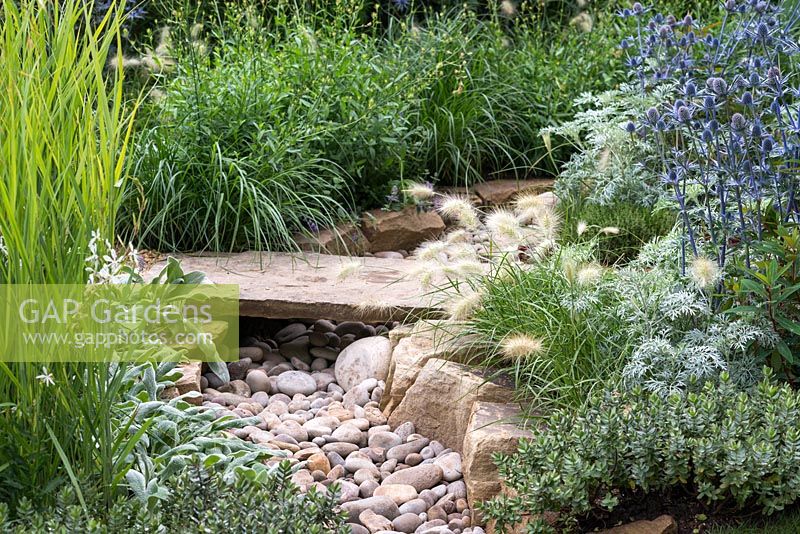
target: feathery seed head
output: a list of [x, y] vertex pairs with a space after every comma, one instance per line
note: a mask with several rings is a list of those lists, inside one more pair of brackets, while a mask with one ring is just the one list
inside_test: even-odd
[[483, 264], [477, 261], [465, 259], [457, 262], [453, 265], [455, 271], [463, 276], [483, 274], [485, 270]]
[[553, 208], [549, 206], [543, 205], [538, 211], [535, 221], [544, 239], [549, 240], [556, 240], [561, 223], [560, 217], [557, 211]]
[[472, 317], [474, 313], [479, 307], [483, 296], [477, 292], [467, 292], [469, 293], [460, 294], [455, 298], [446, 303], [445, 307], [451, 319], [458, 321], [466, 320]]
[[620, 229], [617, 227], [603, 227], [605, 228], [601, 228], [599, 232], [603, 234], [608, 236], [613, 235], [617, 235], [620, 233]]
[[588, 228], [587, 222], [583, 221], [579, 221], [577, 225], [577, 227], [576, 231], [578, 236], [580, 236], [584, 233], [585, 233]]
[[360, 271], [363, 267], [362, 263], [356, 260], [348, 262], [342, 265], [337, 276], [337, 280], [341, 281], [346, 279]]
[[456, 260], [477, 259], [478, 257], [477, 253], [473, 247], [466, 243], [456, 243], [448, 246], [446, 253], [449, 260]]
[[517, 240], [520, 238], [520, 225], [516, 216], [508, 210], [496, 210], [485, 219], [485, 224], [489, 231], [498, 236], [510, 239]]
[[501, 351], [504, 356], [511, 359], [518, 359], [533, 356], [541, 355], [544, 350], [543, 342], [539, 339], [527, 334], [512, 334], [503, 339], [500, 345]]
[[442, 265], [434, 261], [419, 261], [409, 272], [410, 276], [417, 279], [420, 283], [422, 287], [426, 289], [431, 287], [437, 275], [441, 274]]
[[457, 229], [452, 231], [445, 236], [445, 241], [450, 244], [459, 243], [468, 243], [470, 236], [468, 232], [462, 229]]
[[503, 0], [500, 5], [500, 10], [503, 15], [510, 18], [515, 16], [517, 14], [517, 10], [516, 6], [512, 0]]
[[561, 269], [567, 281], [571, 284], [576, 281], [579, 268], [578, 263], [571, 257], [566, 256], [561, 258]]
[[432, 186], [433, 185], [413, 182], [408, 184], [408, 185], [403, 191], [417, 201], [421, 201], [428, 200], [434, 196], [434, 191]]
[[698, 256], [693, 259], [690, 266], [690, 273], [692, 280], [698, 288], [703, 289], [707, 288], [715, 284], [719, 279], [721, 272], [716, 262], [706, 257]]
[[416, 250], [415, 255], [421, 260], [428, 261], [437, 259], [442, 253], [446, 253], [448, 246], [448, 244], [442, 241], [429, 241], [424, 243]]
[[575, 276], [575, 280], [579, 286], [587, 287], [595, 285], [603, 276], [603, 268], [598, 264], [594, 263], [590, 263], [580, 267]]
[[445, 196], [442, 202], [438, 209], [442, 215], [456, 222], [466, 228], [473, 228], [479, 225], [479, 219], [478, 212], [466, 198], [459, 196]]
[[515, 212], [519, 215], [542, 206], [545, 204], [538, 194], [526, 193], [517, 196], [514, 201], [514, 206]]

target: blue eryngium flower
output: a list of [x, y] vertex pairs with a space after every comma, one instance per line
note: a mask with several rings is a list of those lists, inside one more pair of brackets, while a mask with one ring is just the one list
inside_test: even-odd
[[766, 41], [769, 37], [769, 28], [766, 23], [761, 22], [758, 26], [756, 30], [756, 35], [759, 40]]
[[[800, 161], [800, 89], [794, 78], [781, 74], [779, 64], [792, 63], [784, 58], [800, 53], [800, 47], [793, 37], [800, 22], [800, 10], [782, 16], [782, 0], [722, 0], [727, 11], [725, 24], [707, 27], [687, 17], [681, 20], [671, 16], [653, 15], [646, 24], [637, 24], [638, 37], [625, 41], [626, 57], [643, 94], [649, 96], [664, 94], [670, 96], [645, 111], [641, 120], [625, 125], [626, 131], [635, 132], [658, 148], [643, 164], [654, 172], [675, 169], [661, 176], [670, 188], [684, 222], [685, 234], [683, 244], [697, 255], [704, 248], [713, 249], [722, 267], [731, 252], [742, 255], [749, 267], [749, 245], [762, 238], [764, 231], [764, 194], [769, 192], [781, 222], [800, 221], [800, 173], [787, 173], [782, 170], [787, 161]], [[702, 37], [695, 36], [693, 26], [708, 28]], [[699, 196], [688, 193], [701, 185], [707, 194]], [[648, 9], [639, 6], [629, 14], [640, 15]]]
[[744, 116], [740, 113], [734, 113], [731, 117], [731, 126], [735, 131], [739, 132], [744, 131], [747, 127], [747, 121]]
[[634, 134], [636, 131], [636, 126], [634, 122], [633, 121], [629, 121], [625, 126], [625, 130], [630, 134]]
[[706, 85], [709, 90], [718, 96], [724, 96], [727, 92], [728, 87], [727, 83], [724, 79], [717, 77], [712, 77], [707, 80]]

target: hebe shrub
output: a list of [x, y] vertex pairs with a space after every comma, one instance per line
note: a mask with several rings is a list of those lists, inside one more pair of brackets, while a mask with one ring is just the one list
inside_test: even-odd
[[[724, 372], [718, 385], [708, 382], [696, 393], [677, 394], [667, 397], [645, 393], [639, 389], [621, 393], [609, 392], [595, 396], [583, 408], [557, 411], [547, 418], [534, 439], [521, 441], [517, 454], [496, 456], [500, 473], [514, 496], [501, 496], [482, 505], [483, 513], [501, 526], [520, 522], [524, 514], [541, 514], [547, 511], [560, 512], [558, 527], [574, 528], [580, 517], [612, 510], [630, 498], [647, 494], [679, 490], [718, 509], [760, 509], [765, 515], [781, 510], [800, 498], [800, 394], [786, 385], [773, 385], [770, 374], [751, 391], [744, 392], [734, 386]], [[542, 520], [532, 525], [533, 531], [551, 531], [552, 527]]]
[[156, 501], [150, 508], [138, 499], [119, 499], [107, 511], [99, 507], [94, 513], [85, 513], [71, 488], [62, 491], [54, 507], [43, 510], [34, 508], [29, 501], [22, 501], [15, 511], [15, 518], [10, 518], [8, 506], [0, 502], [0, 531], [11, 534], [55, 532], [136, 533], [228, 532], [238, 534], [261, 532], [269, 534], [343, 534], [351, 532], [345, 524], [345, 516], [335, 511], [337, 496], [334, 486], [324, 493], [313, 491], [304, 494], [291, 482], [292, 466], [287, 462], [283, 462], [269, 475], [257, 477], [240, 476], [234, 481], [227, 481], [221, 470], [196, 464], [192, 465], [167, 483], [170, 491], [168, 499]]

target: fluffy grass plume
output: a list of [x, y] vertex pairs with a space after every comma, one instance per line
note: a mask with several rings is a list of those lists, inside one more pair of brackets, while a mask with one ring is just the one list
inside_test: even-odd
[[479, 216], [477, 211], [468, 199], [460, 196], [445, 196], [438, 210], [443, 216], [454, 221], [465, 228], [476, 228], [479, 224]]
[[420, 260], [427, 261], [436, 260], [442, 254], [446, 254], [448, 247], [448, 243], [441, 241], [429, 241], [422, 244], [415, 252], [415, 256]]
[[475, 249], [471, 245], [464, 243], [456, 243], [447, 247], [445, 251], [449, 260], [455, 260], [476, 259], [478, 255]]
[[423, 201], [431, 199], [435, 194], [432, 186], [428, 184], [412, 182], [408, 184], [406, 188], [402, 191], [417, 201]]
[[442, 265], [435, 261], [418, 261], [416, 265], [408, 272], [409, 276], [418, 280], [423, 288], [426, 289], [430, 288], [442, 273]]
[[467, 243], [470, 237], [469, 233], [463, 229], [457, 229], [448, 233], [445, 237], [445, 241], [450, 244], [459, 243]]
[[542, 354], [544, 350], [544, 343], [539, 339], [527, 334], [511, 334], [504, 339], [500, 345], [500, 349], [503, 356], [512, 359], [518, 359], [533, 356], [538, 356]]
[[488, 230], [493, 234], [504, 239], [517, 240], [521, 239], [521, 228], [518, 218], [511, 212], [507, 210], [497, 210], [486, 217], [485, 224]]
[[716, 262], [706, 257], [698, 256], [693, 259], [690, 265], [689, 273], [693, 282], [698, 288], [705, 289], [714, 285], [720, 279], [720, 270]]
[[337, 278], [338, 281], [342, 281], [352, 276], [361, 271], [363, 267], [363, 263], [357, 260], [353, 260], [342, 265], [338, 273]]
[[476, 310], [481, 306], [482, 296], [479, 292], [469, 291], [471, 292], [461, 293], [445, 303], [445, 309], [451, 319], [457, 321], [462, 321], [470, 319]]
[[536, 214], [535, 223], [541, 234], [543, 239], [555, 241], [557, 239], [561, 224], [561, 218], [558, 212], [553, 207], [544, 205], [538, 209]]
[[582, 266], [578, 269], [575, 275], [575, 280], [579, 286], [591, 286], [599, 282], [603, 275], [603, 267], [596, 263], [590, 263]]
[[525, 193], [517, 196], [514, 201], [513, 205], [514, 211], [521, 223], [526, 224], [536, 219], [539, 210], [547, 205], [540, 197], [538, 194]]
[[607, 236], [616, 235], [620, 234], [620, 228], [618, 227], [613, 226], [609, 226], [600, 229], [599, 232], [600, 233]]

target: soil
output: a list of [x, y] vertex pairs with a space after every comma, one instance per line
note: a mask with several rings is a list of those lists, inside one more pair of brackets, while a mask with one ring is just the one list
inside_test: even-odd
[[599, 531], [640, 520], [652, 520], [662, 515], [670, 515], [677, 521], [679, 534], [700, 534], [711, 531], [714, 527], [735, 526], [746, 522], [751, 523], [763, 517], [757, 508], [741, 510], [735, 510], [728, 502], [715, 506], [709, 506], [696, 500], [695, 496], [681, 491], [674, 491], [670, 493], [653, 494], [645, 495], [637, 492], [620, 496], [620, 503], [612, 513], [596, 514], [586, 517], [579, 522], [580, 532]]

